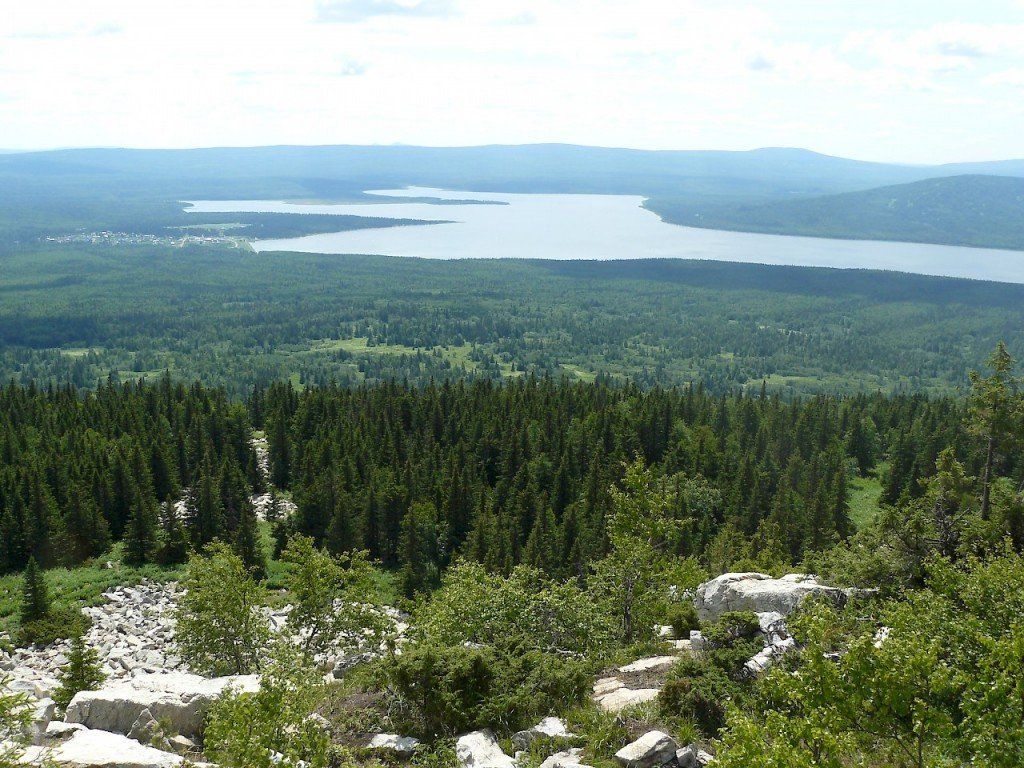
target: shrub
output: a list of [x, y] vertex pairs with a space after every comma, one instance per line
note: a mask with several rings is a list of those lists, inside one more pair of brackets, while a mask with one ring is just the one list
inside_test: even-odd
[[389, 661], [384, 670], [386, 681], [395, 701], [398, 718], [408, 730], [427, 736], [456, 733], [483, 727], [513, 729], [530, 725], [536, 717], [553, 713], [582, 700], [591, 685], [590, 666], [578, 660], [523, 647], [448, 647], [426, 644], [410, 649]]
[[738, 697], [741, 692], [739, 684], [722, 669], [710, 660], [685, 655], [673, 668], [658, 697], [659, 708], [666, 717], [680, 717], [692, 720], [706, 736], [714, 737], [724, 725], [727, 704]]
[[379, 649], [383, 639], [393, 624], [384, 612], [370, 601], [375, 588], [374, 582], [375, 572], [366, 552], [356, 551], [335, 558], [325, 550], [316, 548], [311, 538], [294, 536], [281, 556], [289, 566], [284, 582], [290, 596], [292, 608], [288, 618], [289, 626], [294, 633], [302, 637], [304, 650], [314, 656], [336, 646], [343, 641], [346, 650], [353, 653]]
[[535, 569], [520, 565], [507, 577], [490, 573], [479, 563], [461, 562], [449, 569], [439, 590], [417, 612], [412, 624], [425, 642], [451, 646], [464, 643], [487, 644], [498, 642], [517, 642], [542, 651], [598, 657], [610, 647], [612, 630], [608, 619], [590, 597], [575, 584], [548, 581]]
[[723, 614], [719, 621], [707, 627], [704, 632], [704, 638], [710, 647], [727, 647], [733, 645], [736, 641], [755, 638], [759, 631], [759, 620], [755, 613], [748, 611], [736, 611]]
[[330, 738], [326, 730], [311, 716], [322, 697], [322, 682], [299, 649], [283, 642], [272, 647], [257, 692], [243, 693], [229, 691], [214, 704], [210, 712], [204, 738], [206, 755], [220, 765], [239, 768], [322, 768], [330, 763]]
[[270, 635], [267, 621], [261, 610], [265, 602], [266, 592], [254, 579], [242, 560], [225, 544], [213, 543], [205, 551], [206, 556], [195, 554], [191, 556], [183, 583], [186, 591], [176, 610], [177, 625], [175, 635], [176, 643], [181, 656], [198, 672], [213, 675], [250, 673], [259, 667], [259, 662]]
[[68, 607], [62, 607], [50, 610], [45, 617], [23, 623], [19, 630], [17, 639], [20, 645], [35, 645], [41, 647], [47, 646], [58, 640], [70, 638], [80, 635], [88, 629], [89, 623], [87, 618], [78, 610]]
[[688, 638], [690, 630], [700, 630], [700, 623], [696, 609], [690, 600], [679, 603], [674, 603], [669, 606], [665, 619], [667, 624], [671, 625], [676, 637], [682, 639]]

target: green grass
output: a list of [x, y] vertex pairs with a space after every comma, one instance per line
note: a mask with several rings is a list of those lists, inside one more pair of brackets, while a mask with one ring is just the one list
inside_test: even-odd
[[[178, 580], [183, 574], [183, 567], [162, 568], [151, 564], [137, 569], [120, 564], [119, 553], [115, 550], [106, 557], [99, 558], [92, 564], [71, 569], [57, 568], [46, 570], [45, 575], [53, 603], [57, 606], [74, 606], [81, 607], [98, 605], [104, 602], [103, 593], [117, 586], [138, 584], [145, 579], [160, 582]], [[22, 590], [22, 580], [20, 574], [8, 574], [0, 578], [0, 631], [11, 631], [16, 625]], [[113, 565], [109, 570], [103, 566], [109, 560]]]
[[878, 512], [878, 505], [882, 490], [881, 478], [885, 473], [887, 466], [883, 463], [877, 466], [872, 474], [866, 477], [855, 476], [850, 482], [850, 492], [849, 503], [851, 519], [857, 529], [862, 529], [874, 519]]

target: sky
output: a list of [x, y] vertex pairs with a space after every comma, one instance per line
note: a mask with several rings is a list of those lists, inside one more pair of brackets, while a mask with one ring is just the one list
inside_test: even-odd
[[1024, 157], [1024, 0], [523, 0], [0, 0], [0, 149], [76, 146], [188, 147], [281, 144], [415, 144], [449, 146], [501, 143], [559, 142], [658, 149], [750, 149], [763, 146], [796, 146], [859, 159], [920, 163]]

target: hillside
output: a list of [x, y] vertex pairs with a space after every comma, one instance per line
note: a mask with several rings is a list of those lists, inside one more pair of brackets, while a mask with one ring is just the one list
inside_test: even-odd
[[911, 183], [825, 196], [784, 201], [732, 202], [691, 202], [667, 199], [650, 200], [647, 206], [668, 221], [687, 226], [766, 233], [854, 239], [888, 240], [1012, 249], [1024, 249], [1024, 179], [998, 176], [961, 175], [945, 178], [933, 178]]
[[965, 173], [1024, 176], [1022, 162], [1008, 161], [947, 166], [916, 166], [869, 162], [830, 156], [799, 148], [764, 148], [747, 151], [689, 150], [641, 150], [556, 144], [455, 147], [385, 146], [285, 146], [179, 149], [71, 149], [0, 156], [0, 186], [29, 179], [60, 187], [86, 177], [104, 186], [136, 183], [144, 178], [157, 186], [207, 188], [213, 183], [229, 186], [231, 180], [246, 179], [251, 192], [252, 179], [263, 179], [284, 187], [298, 182], [312, 192], [345, 180], [349, 189], [364, 184], [415, 184], [501, 191], [624, 193], [649, 195], [691, 193], [783, 195], [840, 192]]

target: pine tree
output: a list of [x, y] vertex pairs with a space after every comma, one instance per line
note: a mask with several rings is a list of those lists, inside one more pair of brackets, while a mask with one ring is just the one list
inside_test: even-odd
[[44, 574], [38, 566], [35, 557], [30, 557], [23, 576], [23, 593], [19, 616], [21, 624], [23, 625], [46, 618], [50, 613], [50, 600], [48, 587]]
[[241, 517], [232, 542], [232, 549], [255, 579], [262, 580], [266, 577], [266, 557], [255, 511], [251, 503], [247, 502], [242, 510]]
[[61, 524], [64, 560], [71, 566], [104, 552], [110, 545], [110, 535], [108, 526], [88, 490], [80, 488], [71, 490], [68, 510]]
[[272, 419], [268, 443], [270, 463], [270, 480], [276, 487], [284, 489], [289, 487], [290, 477], [290, 451], [287, 430], [286, 418], [282, 412], [278, 412]]
[[133, 566], [139, 566], [152, 562], [158, 545], [157, 520], [155, 505], [152, 499], [144, 496], [141, 489], [137, 487], [135, 502], [132, 507], [125, 532], [123, 560], [127, 564]]
[[77, 693], [84, 691], [98, 690], [105, 678], [97, 651], [85, 645], [84, 638], [78, 634], [72, 640], [67, 662], [58, 673], [59, 687], [53, 692], [53, 699], [61, 710], [65, 710]]
[[187, 531], [178, 512], [177, 503], [172, 499], [168, 499], [163, 506], [163, 513], [161, 521], [161, 538], [155, 557], [156, 561], [164, 566], [182, 564], [187, 561], [189, 544]]
[[1013, 375], [1014, 362], [1003, 342], [999, 343], [987, 362], [992, 374], [985, 378], [976, 372], [971, 372], [970, 376], [972, 387], [968, 426], [971, 433], [980, 438], [984, 443], [985, 457], [981, 480], [982, 495], [980, 512], [982, 519], [988, 520], [991, 504], [991, 492], [994, 464], [998, 453], [1010, 443], [1017, 430], [1019, 415], [1016, 411], [1018, 382]]
[[224, 528], [221, 498], [209, 452], [207, 452], [200, 469], [195, 489], [190, 496], [188, 524], [193, 544], [198, 547], [202, 547], [222, 535]]

